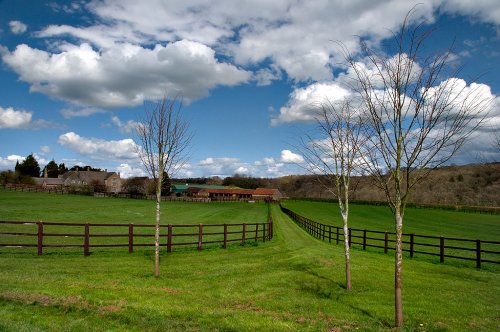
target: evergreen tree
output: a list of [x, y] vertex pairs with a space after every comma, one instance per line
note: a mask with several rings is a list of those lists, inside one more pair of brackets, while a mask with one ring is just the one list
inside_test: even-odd
[[67, 172], [68, 172], [68, 168], [66, 167], [64, 163], [60, 163], [58, 166], [58, 175], [61, 175]]
[[56, 163], [53, 158], [45, 167], [45, 169], [49, 178], [57, 178], [59, 174], [59, 169], [57, 163]]
[[16, 165], [15, 170], [22, 176], [40, 177], [40, 167], [38, 163], [38, 162], [33, 155], [34, 154], [29, 154], [22, 163], [16, 163]]

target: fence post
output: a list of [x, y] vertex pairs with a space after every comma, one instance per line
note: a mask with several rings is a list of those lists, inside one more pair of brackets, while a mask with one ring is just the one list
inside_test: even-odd
[[167, 253], [169, 253], [170, 254], [172, 250], [172, 224], [168, 224], [167, 229], [168, 234], [167, 235]]
[[87, 222], [85, 225], [84, 242], [84, 256], [89, 256], [89, 225]]
[[242, 245], [244, 245], [246, 240], [246, 223], [243, 223], [242, 236]]
[[256, 224], [255, 235], [255, 242], [257, 242], [258, 238], [258, 228], [259, 224]]
[[198, 239], [198, 250], [201, 251], [202, 249], [203, 230], [203, 224], [199, 224]]
[[385, 232], [384, 239], [384, 253], [387, 254], [388, 250], [388, 234], [389, 233]]
[[351, 233], [351, 228], [349, 228], [348, 231], [348, 241], [349, 247], [351, 247], [352, 233], [351, 235], [352, 231]]
[[263, 242], [265, 242], [266, 232], [266, 225], [264, 222], [263, 227]]
[[336, 243], [338, 246], [339, 242], [339, 227], [336, 227]]
[[476, 268], [480, 269], [481, 267], [481, 240], [476, 240]]
[[223, 248], [226, 249], [227, 249], [227, 224], [224, 224], [224, 239]]
[[413, 258], [414, 254], [414, 233], [411, 233], [410, 236], [410, 257]]
[[365, 230], [367, 229], [363, 230], [363, 250], [366, 250], [366, 237], [367, 231]]
[[322, 227], [322, 240], [324, 241], [325, 239], [326, 225], [323, 224]]
[[40, 256], [42, 255], [43, 247], [43, 224], [42, 222], [38, 222], [38, 255]]
[[440, 262], [443, 263], [444, 261], [444, 238], [442, 235], [440, 238]]
[[134, 232], [133, 229], [133, 225], [131, 222], [129, 225], [129, 244], [128, 242], [129, 249], [129, 253], [132, 253], [133, 251], [133, 236]]
[[331, 241], [332, 237], [331, 239], [332, 233], [332, 226], [329, 226], [329, 234], [328, 239], [329, 237], [329, 243], [331, 243]]

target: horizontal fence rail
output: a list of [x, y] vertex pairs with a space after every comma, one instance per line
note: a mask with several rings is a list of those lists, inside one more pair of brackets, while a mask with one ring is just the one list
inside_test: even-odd
[[[154, 241], [147, 242], [138, 240], [145, 238], [154, 238], [155, 225], [147, 224], [120, 223], [115, 224], [105, 223], [74, 223], [52, 222], [12, 221], [0, 221], [1, 230], [0, 247], [30, 247], [37, 248], [38, 255], [42, 255], [45, 248], [83, 248], [83, 255], [88, 257], [91, 248], [122, 247], [127, 247], [130, 254], [137, 247], [155, 247]], [[190, 246], [202, 250], [205, 244], [221, 244], [225, 250], [229, 243], [241, 243], [271, 240], [273, 236], [273, 225], [272, 218], [269, 211], [266, 223], [212, 224], [176, 224], [160, 225], [160, 246], [166, 247], [168, 253], [172, 252], [173, 248]], [[16, 243], [13, 239], [20, 239]], [[113, 239], [126, 239], [117, 241]]]
[[[408, 252], [411, 258], [416, 254], [438, 256], [442, 264], [446, 258], [450, 258], [462, 260], [475, 261], [477, 268], [481, 268], [482, 263], [500, 264], [500, 261], [494, 259], [500, 255], [499, 247], [500, 242], [438, 236], [432, 236], [403, 233], [403, 251]], [[348, 233], [348, 241], [350, 246], [355, 245], [362, 246], [364, 251], [368, 247], [383, 249], [385, 254], [390, 250], [395, 250], [395, 237], [396, 233], [361, 229], [349, 228]], [[300, 215], [280, 205], [281, 210], [303, 229], [313, 236], [324, 241], [333, 242], [337, 244], [344, 241], [343, 227], [322, 224], [314, 221]]]

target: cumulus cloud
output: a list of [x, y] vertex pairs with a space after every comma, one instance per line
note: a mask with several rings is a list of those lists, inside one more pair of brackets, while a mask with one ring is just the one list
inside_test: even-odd
[[16, 162], [22, 162], [24, 159], [24, 157], [17, 155], [10, 155], [6, 157], [0, 157], [0, 168], [3, 169], [14, 169]]
[[271, 125], [277, 125], [281, 123], [294, 122], [301, 122], [314, 121], [315, 117], [317, 114], [317, 105], [328, 100], [333, 103], [341, 101], [352, 95], [352, 92], [335, 82], [324, 82], [322, 83], [315, 83], [303, 88], [297, 88], [289, 95], [289, 99], [286, 105], [280, 108], [279, 114], [271, 120]]
[[107, 141], [102, 139], [82, 137], [72, 131], [59, 136], [58, 143], [63, 146], [83, 156], [89, 157], [93, 159], [102, 160], [124, 160], [137, 160], [138, 156], [136, 152], [137, 147], [132, 139], [114, 140]]
[[9, 22], [9, 26], [12, 33], [17, 34], [21, 34], [27, 31], [27, 25], [18, 20], [14, 20]]
[[304, 158], [301, 155], [293, 153], [292, 151], [288, 150], [282, 150], [281, 153], [281, 160], [286, 163], [300, 163], [304, 162]]
[[187, 101], [209, 95], [210, 89], [220, 85], [231, 86], [248, 81], [251, 77], [251, 73], [226, 63], [221, 63], [216, 59], [214, 50], [202, 44], [186, 40], [182, 40], [164, 46], [157, 44], [151, 49], [127, 43], [117, 44], [99, 51], [93, 49], [91, 45], [84, 43], [78, 46], [67, 44], [63, 45], [60, 53], [53, 53], [33, 48], [24, 44], [18, 45], [13, 52], [3, 52], [3, 61], [19, 74], [21, 80], [30, 84], [30, 90], [38, 92], [79, 105], [87, 105], [97, 107], [111, 107], [134, 106], [141, 104], [147, 99], [161, 98], [166, 91], [173, 95], [181, 95]]
[[283, 150], [278, 158], [268, 157], [252, 162], [243, 161], [239, 158], [225, 157], [217, 158], [211, 157], [203, 159], [196, 163], [191, 163], [183, 168], [179, 173], [180, 176], [219, 176], [223, 177], [237, 174], [258, 177], [277, 177], [295, 173], [300, 173], [301, 169], [292, 164], [304, 162], [301, 156], [296, 154], [289, 150]]
[[22, 128], [27, 126], [31, 123], [33, 113], [21, 110], [15, 110], [11, 107], [5, 108], [0, 107], [0, 128]]
[[[53, 5], [54, 11], [90, 11], [88, 26], [50, 25], [37, 33], [39, 38], [51, 38], [52, 44], [61, 47], [60, 52], [49, 52], [22, 45], [3, 56], [4, 62], [19, 74], [20, 78], [31, 85], [31, 90], [82, 105], [105, 107], [133, 106], [142, 103], [144, 99], [161, 97], [165, 90], [176, 95], [183, 95], [187, 101], [207, 96], [210, 90], [221, 85], [232, 86], [247, 82], [253, 78], [258, 85], [267, 85], [285, 73], [295, 82], [332, 80], [332, 71], [343, 58], [335, 41], [341, 42], [349, 50], [354, 53], [360, 49], [359, 36], [375, 47], [401, 25], [401, 20], [415, 4], [395, 0], [371, 2], [368, 6], [364, 1], [249, 1], [217, 0], [208, 2], [200, 0], [178, 3], [153, 0], [145, 2], [130, 0], [108, 0], [85, 3], [78, 2], [67, 5]], [[414, 9], [410, 23], [432, 22], [436, 13], [440, 11], [472, 17], [478, 20], [499, 25], [500, 9], [494, 0], [477, 2], [468, 0], [452, 1], [423, 0]], [[253, 75], [237, 66], [253, 68], [254, 64], [262, 67]], [[234, 63], [219, 62], [223, 58]]]
[[497, 0], [485, 0], [481, 1], [469, 0], [449, 0], [443, 2], [442, 6], [442, 10], [446, 12], [472, 17], [474, 20], [478, 20], [484, 22], [492, 23], [496, 25], [500, 25], [500, 7]]
[[122, 178], [139, 177], [147, 176], [147, 175], [142, 168], [126, 163], [123, 163], [116, 167], [116, 171], [120, 173], [120, 177]]
[[126, 122], [122, 122], [117, 116], [113, 116], [111, 119], [112, 123], [117, 126], [120, 132], [125, 133], [132, 133], [136, 132], [136, 130], [141, 123], [133, 120], [129, 120]]

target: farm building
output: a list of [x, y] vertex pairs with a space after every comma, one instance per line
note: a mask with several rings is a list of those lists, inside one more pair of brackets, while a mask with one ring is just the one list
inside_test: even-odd
[[120, 192], [122, 183], [119, 173], [114, 172], [100, 171], [69, 171], [64, 174], [59, 176], [58, 179], [61, 179], [63, 186], [80, 185], [90, 185], [99, 190], [97, 191], [102, 191], [116, 193]]
[[255, 189], [252, 195], [254, 200], [263, 200], [270, 199], [274, 201], [278, 201], [282, 199], [283, 198], [283, 194], [277, 189], [267, 188], [258, 188], [256, 189]]
[[185, 194], [192, 197], [205, 198], [209, 198], [213, 200], [280, 200], [283, 196], [278, 189], [258, 188], [254, 190], [252, 189], [219, 188], [207, 188], [189, 187], [185, 192]]

